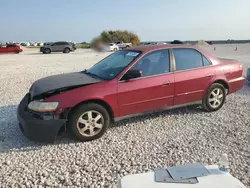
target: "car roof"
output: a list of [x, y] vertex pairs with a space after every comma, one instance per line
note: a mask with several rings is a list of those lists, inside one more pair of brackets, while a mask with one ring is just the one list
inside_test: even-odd
[[163, 49], [176, 48], [187, 48], [198, 49], [200, 48], [194, 45], [182, 44], [164, 44], [162, 45], [145, 45], [134, 47], [129, 48], [129, 50], [143, 51], [141, 52], [145, 53], [151, 51]]

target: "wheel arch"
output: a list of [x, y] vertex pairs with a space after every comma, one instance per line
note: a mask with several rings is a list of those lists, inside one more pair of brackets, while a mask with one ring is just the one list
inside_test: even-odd
[[214, 80], [213, 84], [216, 83], [218, 83], [224, 86], [226, 90], [226, 93], [230, 92], [229, 91], [229, 86], [227, 82], [224, 80], [220, 79], [215, 81]]
[[114, 118], [114, 114], [113, 110], [109, 104], [103, 100], [99, 99], [91, 99], [89, 100], [83, 101], [70, 108], [67, 115], [67, 120], [68, 118], [74, 111], [76, 109], [80, 106], [84, 104], [91, 103], [99, 104], [100, 105], [104, 107], [107, 111], [111, 119], [112, 122]]

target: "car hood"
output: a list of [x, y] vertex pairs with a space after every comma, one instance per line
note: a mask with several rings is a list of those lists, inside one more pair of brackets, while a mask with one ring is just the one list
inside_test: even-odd
[[75, 73], [70, 73], [55, 75], [43, 78], [38, 80], [33, 83], [31, 87], [29, 92], [31, 96], [31, 98], [44, 94], [48, 93], [52, 93], [59, 90], [63, 90], [71, 88], [76, 88], [74, 87], [92, 84], [96, 83], [101, 82], [101, 80], [94, 78], [82, 72], [73, 72]]

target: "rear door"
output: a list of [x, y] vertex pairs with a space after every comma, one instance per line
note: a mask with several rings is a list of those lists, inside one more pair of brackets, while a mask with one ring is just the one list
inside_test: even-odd
[[173, 72], [170, 72], [170, 65], [169, 50], [159, 50], [148, 54], [141, 58], [131, 69], [136, 69], [142, 72], [142, 77], [125, 81], [123, 81], [122, 77], [118, 84], [117, 93], [119, 109], [119, 116], [123, 116], [142, 112], [146, 111], [159, 109], [173, 105], [174, 89], [174, 76]]
[[175, 70], [174, 74], [175, 80], [175, 94], [174, 105], [178, 105], [188, 103], [190, 103], [202, 100], [207, 89], [213, 82], [215, 74], [214, 68], [211, 63], [209, 59], [208, 59], [202, 54], [198, 51], [194, 49], [190, 48], [174, 48], [172, 49], [175, 62]]

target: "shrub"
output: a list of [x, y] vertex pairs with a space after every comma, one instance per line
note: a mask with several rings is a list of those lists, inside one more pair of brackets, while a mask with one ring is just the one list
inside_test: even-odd
[[123, 41], [125, 43], [132, 43], [133, 46], [136, 46], [140, 44], [140, 40], [138, 36], [135, 33], [127, 31], [128, 30], [118, 30], [112, 31], [114, 30], [107, 30], [109, 31], [104, 31], [97, 37], [92, 40], [91, 45], [93, 46], [98, 43], [101, 42], [108, 43], [112, 42]]

